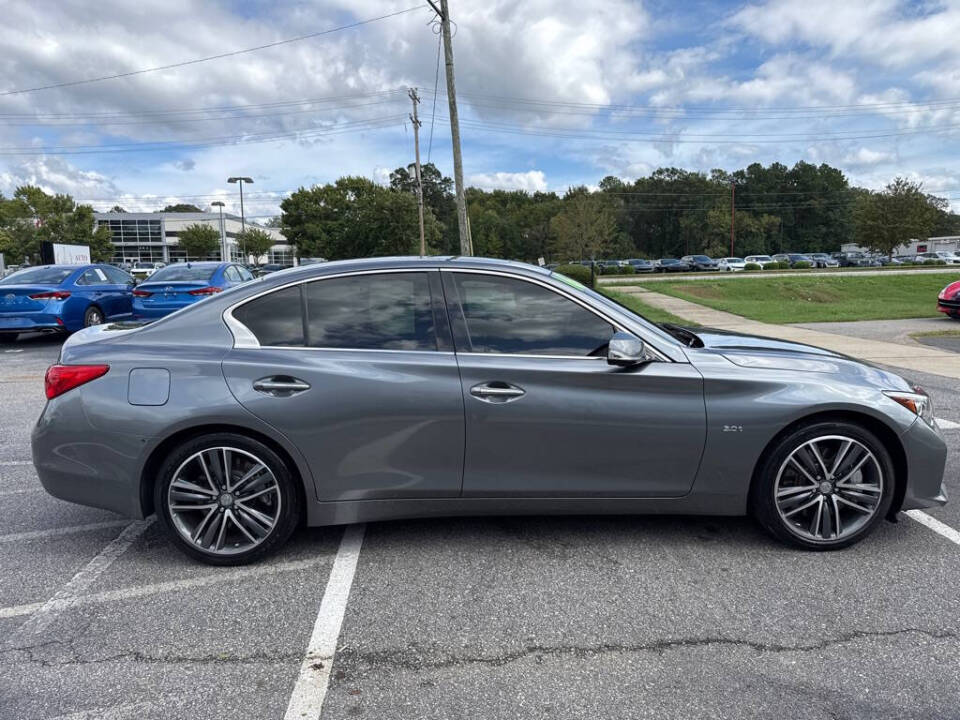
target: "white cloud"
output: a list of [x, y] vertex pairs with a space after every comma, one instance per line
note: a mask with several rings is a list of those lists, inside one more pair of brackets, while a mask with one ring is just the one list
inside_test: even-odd
[[537, 170], [533, 170], [525, 172], [505, 172], [481, 173], [470, 175], [467, 179], [467, 185], [490, 190], [494, 189], [521, 190], [529, 192], [545, 192], [548, 188], [544, 172]]
[[892, 152], [878, 151], [864, 147], [860, 147], [859, 149], [846, 155], [842, 160], [846, 165], [856, 167], [865, 167], [891, 163], [896, 159], [896, 155]]

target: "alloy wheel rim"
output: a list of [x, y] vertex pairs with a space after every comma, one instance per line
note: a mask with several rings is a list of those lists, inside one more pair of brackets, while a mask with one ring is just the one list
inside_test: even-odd
[[820, 543], [833, 543], [854, 536], [877, 515], [883, 495], [885, 480], [882, 469], [874, 453], [860, 441], [842, 435], [829, 435], [808, 440], [793, 450], [780, 467], [774, 486], [774, 497], [781, 522], [792, 533], [805, 540]]
[[102, 317], [98, 311], [94, 310], [89, 315], [89, 319], [88, 326], [94, 326], [102, 323]]
[[173, 524], [182, 538], [200, 550], [219, 555], [234, 555], [248, 551], [260, 545], [273, 531], [279, 519], [282, 499], [277, 479], [266, 463], [247, 451], [231, 447], [213, 447], [194, 453], [178, 467], [168, 488], [167, 505]]

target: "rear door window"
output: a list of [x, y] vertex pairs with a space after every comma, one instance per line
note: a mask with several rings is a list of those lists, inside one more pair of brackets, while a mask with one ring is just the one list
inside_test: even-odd
[[255, 335], [261, 346], [304, 346], [304, 329], [301, 298], [301, 289], [299, 285], [275, 291], [250, 301], [234, 310], [233, 315]]
[[402, 273], [376, 273], [313, 281], [304, 286], [307, 320], [307, 344], [312, 347], [325, 348], [381, 350], [437, 350], [437, 340], [427, 273], [420, 272]]

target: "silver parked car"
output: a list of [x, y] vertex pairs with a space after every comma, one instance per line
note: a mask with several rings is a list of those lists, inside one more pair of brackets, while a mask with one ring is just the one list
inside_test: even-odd
[[655, 324], [564, 276], [531, 265], [473, 258], [395, 258], [335, 262], [290, 269], [241, 285], [145, 326], [104, 325], [71, 335], [46, 378], [47, 404], [32, 434], [34, 464], [45, 488], [56, 497], [140, 517], [156, 512], [176, 545], [194, 557], [215, 564], [244, 563], [280, 546], [300, 523], [324, 525], [422, 516], [597, 513], [753, 514], [775, 537], [807, 549], [834, 549], [853, 544], [898, 510], [943, 505], [945, 449], [926, 393], [894, 374], [815, 347], [718, 331]]

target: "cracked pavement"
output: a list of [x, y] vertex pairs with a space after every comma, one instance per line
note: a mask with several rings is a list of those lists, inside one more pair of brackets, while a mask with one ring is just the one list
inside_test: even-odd
[[[795, 718], [957, 718], [960, 705], [960, 547], [906, 517], [882, 525], [868, 541], [840, 553], [803, 553], [776, 544], [746, 518], [519, 517], [438, 519], [372, 524], [366, 530], [323, 709], [323, 720], [346, 718]], [[38, 632], [21, 632], [30, 615], [3, 616], [1, 609], [48, 601], [120, 531], [115, 527], [0, 546], [0, 718], [281, 718], [287, 706], [343, 530], [303, 529], [280, 554], [257, 566], [262, 573], [232, 576], [190, 561], [170, 546], [154, 524], [83, 592], [110, 594], [106, 600], [65, 606]], [[57, 356], [57, 342], [44, 339], [16, 343], [20, 353], [6, 355], [0, 345], [0, 512], [1, 534], [109, 521], [117, 516], [56, 501], [38, 490], [32, 466], [6, 463], [29, 459], [28, 430], [42, 407], [41, 372]], [[960, 422], [960, 380], [909, 373], [933, 394], [937, 416]], [[951, 431], [947, 490], [958, 499], [960, 431]], [[929, 513], [954, 528], [960, 528], [960, 501]]]

